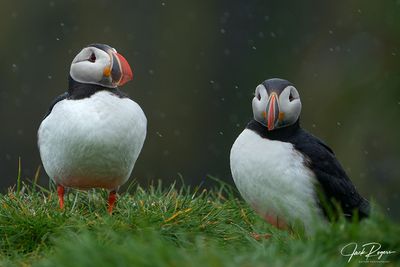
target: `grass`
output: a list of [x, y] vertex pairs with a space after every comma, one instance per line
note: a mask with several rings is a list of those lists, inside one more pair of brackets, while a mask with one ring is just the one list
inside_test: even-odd
[[[400, 227], [375, 210], [371, 218], [358, 223], [349, 223], [342, 219], [319, 230], [315, 235], [308, 237], [296, 232], [290, 233], [272, 228], [263, 221], [240, 199], [236, 197], [234, 188], [219, 182], [213, 190], [172, 185], [164, 189], [159, 183], [145, 188], [135, 185], [131, 186], [127, 192], [120, 195], [113, 215], [109, 216], [106, 210], [106, 192], [101, 190], [85, 192], [73, 190], [66, 196], [66, 205], [63, 211], [59, 210], [55, 190], [48, 190], [35, 184], [29, 185], [21, 182], [19, 177], [17, 187], [0, 196], [0, 266], [155, 266], [333, 266], [400, 266]], [[351, 242], [356, 242], [360, 245], [367, 242], [379, 242], [382, 246], [382, 250], [393, 250], [397, 253], [381, 257], [386, 263], [359, 263], [366, 258], [355, 256], [348, 262], [348, 258], [339, 255], [341, 248]], [[251, 235], [255, 233], [272, 233], [272, 238], [256, 240]]]

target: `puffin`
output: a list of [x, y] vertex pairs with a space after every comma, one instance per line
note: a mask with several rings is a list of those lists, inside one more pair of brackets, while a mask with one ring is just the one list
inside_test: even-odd
[[308, 233], [314, 232], [317, 225], [326, 224], [326, 222], [334, 220], [341, 214], [350, 219], [356, 214], [361, 219], [369, 216], [370, 210], [369, 202], [359, 194], [330, 147], [321, 140], [305, 130], [300, 125], [300, 115], [302, 106], [299, 93], [292, 83], [283, 79], [274, 78], [266, 80], [256, 87], [252, 103], [253, 117], [234, 142], [230, 154], [230, 167], [234, 182], [243, 199], [263, 218], [270, 224], [280, 229], [291, 229], [298, 224]]
[[55, 98], [51, 104], [38, 129], [38, 145], [41, 159], [47, 175], [56, 183], [60, 209], [63, 209], [65, 188], [72, 188], [86, 190], [93, 188], [103, 188], [109, 191], [108, 202], [108, 211], [111, 215], [117, 198], [117, 190], [128, 180], [145, 141], [147, 126], [147, 119], [141, 107], [118, 88], [133, 79], [132, 69], [126, 59], [113, 48], [105, 44], [90, 44], [82, 49], [75, 57], [70, 65], [68, 91]]

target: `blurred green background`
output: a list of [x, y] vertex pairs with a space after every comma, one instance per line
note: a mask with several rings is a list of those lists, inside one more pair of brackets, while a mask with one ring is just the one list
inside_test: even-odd
[[[99, 42], [111, 45], [127, 58], [134, 70], [134, 81], [121, 88], [143, 107], [148, 119], [148, 136], [132, 176], [144, 184], [155, 179], [163, 179], [166, 184], [182, 176], [186, 183], [197, 185], [204, 181], [207, 173], [232, 183], [229, 165], [230, 146], [252, 116], [251, 101], [255, 87], [267, 78], [278, 77], [292, 81], [300, 92], [303, 105], [301, 120], [303, 127], [324, 140], [332, 147], [347, 172], [363, 195], [376, 200], [392, 218], [400, 219], [399, 191], [400, 183], [400, 1], [279, 1], [92, 1], [3, 1], [0, 13], [1, 62], [0, 67], [0, 174], [2, 191], [16, 182], [18, 157], [22, 157], [22, 177], [33, 177], [37, 167], [41, 164], [36, 142], [36, 132], [43, 116], [53, 98], [66, 90], [70, 61], [88, 43]], [[40, 176], [41, 183], [47, 184], [48, 179], [43, 170]]]

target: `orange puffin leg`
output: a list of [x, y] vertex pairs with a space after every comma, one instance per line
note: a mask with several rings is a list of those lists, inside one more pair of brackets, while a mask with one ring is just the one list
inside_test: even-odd
[[[267, 223], [268, 223], [277, 228], [281, 230], [288, 230], [289, 228], [286, 222], [282, 219], [272, 214], [267, 214], [263, 216], [263, 217]], [[269, 239], [272, 235], [268, 233], [261, 234], [252, 232], [254, 233], [251, 233], [251, 236], [258, 241], [264, 239]]]
[[288, 226], [286, 222], [282, 219], [275, 215], [271, 214], [266, 214], [264, 217], [265, 220], [270, 224], [281, 230], [288, 230]]
[[64, 194], [65, 190], [63, 186], [61, 185], [57, 185], [57, 192], [59, 201], [60, 209], [62, 210], [64, 207]]
[[117, 198], [116, 191], [114, 190], [109, 193], [108, 202], [108, 211], [111, 216], [116, 200], [117, 200]]
[[[257, 213], [268, 223], [277, 228], [281, 230], [290, 230], [290, 228], [286, 222], [286, 221], [276, 215], [272, 212], [265, 213], [260, 211], [257, 204], [253, 204], [252, 206]], [[268, 233], [256, 233], [254, 232], [249, 234], [258, 241], [262, 239], [269, 239], [272, 235]]]

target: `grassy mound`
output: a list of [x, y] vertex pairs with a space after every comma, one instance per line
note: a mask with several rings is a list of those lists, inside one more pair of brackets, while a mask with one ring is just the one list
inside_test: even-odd
[[[71, 190], [66, 196], [66, 205], [63, 211], [59, 210], [55, 190], [48, 190], [35, 186], [19, 186], [0, 196], [0, 266], [175, 266], [353, 266], [398, 266], [400, 262], [400, 227], [375, 211], [371, 218], [358, 223], [351, 223], [341, 220], [320, 230], [313, 237], [305, 237], [301, 233], [281, 231], [267, 225], [241, 200], [236, 197], [231, 187], [220, 183], [214, 190], [208, 190], [195, 188], [171, 186], [163, 189], [161, 185], [154, 186], [144, 189], [139, 186], [132, 186], [128, 193], [121, 194], [113, 215], [109, 216], [106, 210], [106, 192], [99, 190], [86, 192]], [[377, 256], [368, 258], [369, 263], [359, 262], [366, 260], [365, 255], [355, 256], [348, 262], [349, 258], [341, 255], [341, 248], [350, 242], [357, 242], [359, 251], [364, 243], [377, 242], [381, 244], [381, 250], [397, 252], [382, 256], [380, 263], [372, 262], [378, 260]], [[272, 234], [269, 239], [254, 240], [251, 233]]]

